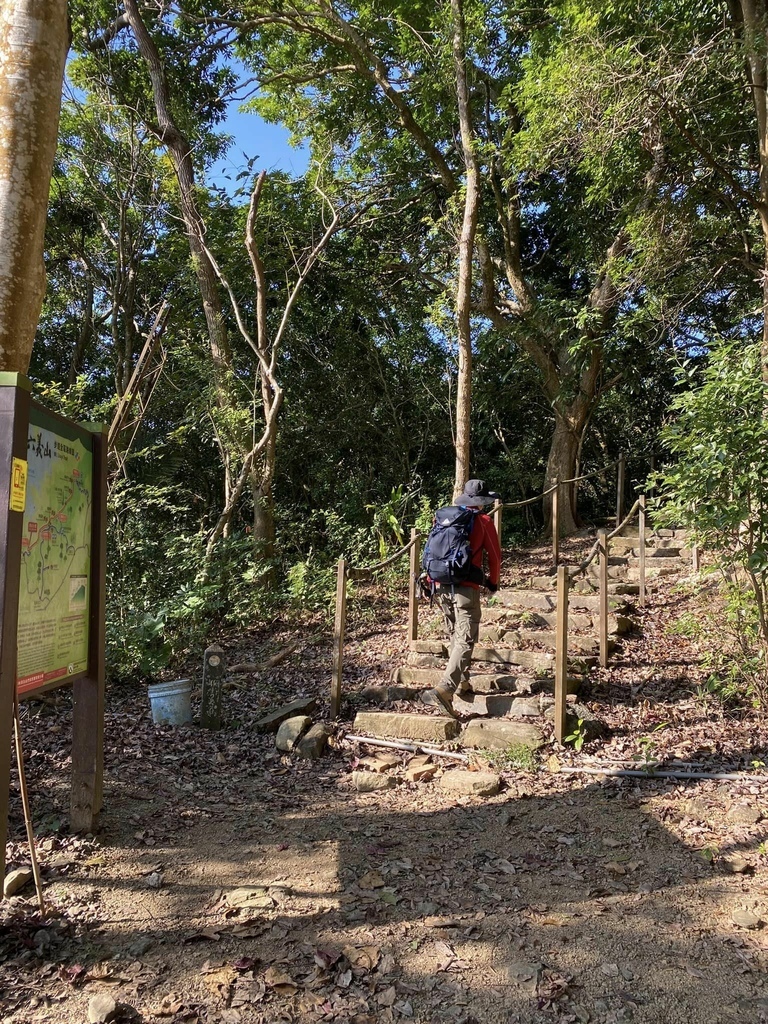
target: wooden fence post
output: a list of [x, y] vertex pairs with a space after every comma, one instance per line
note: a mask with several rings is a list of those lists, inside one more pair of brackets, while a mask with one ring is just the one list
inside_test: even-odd
[[639, 501], [640, 506], [639, 511], [639, 607], [644, 609], [646, 601], [646, 498], [645, 494], [640, 494]]
[[617, 472], [617, 491], [616, 514], [616, 527], [618, 528], [622, 520], [622, 516], [624, 504], [625, 477], [626, 467], [625, 455], [623, 453], [619, 456]]
[[553, 483], [554, 490], [552, 492], [552, 543], [553, 563], [555, 567], [558, 565], [559, 557], [559, 487], [558, 478], [555, 477]]
[[599, 571], [599, 632], [600, 666], [606, 669], [608, 660], [608, 532], [605, 528], [598, 531]]
[[420, 540], [418, 532], [414, 527], [411, 531], [411, 543], [409, 567], [409, 606], [408, 617], [409, 629], [408, 638], [411, 643], [418, 639], [418, 594], [420, 570]]
[[493, 513], [493, 519], [497, 534], [501, 546], [502, 528], [502, 516], [503, 504], [497, 500], [494, 506]]
[[[700, 550], [698, 544], [694, 542], [691, 549], [692, 569], [694, 573], [698, 573], [700, 568]], [[692, 507], [692, 514], [695, 524], [695, 518], [696, 508], [694, 504]]]
[[335, 720], [340, 713], [343, 663], [343, 652], [346, 616], [346, 595], [347, 565], [346, 560], [343, 556], [338, 560], [333, 650], [333, 671], [331, 684], [330, 717]]
[[555, 675], [555, 716], [554, 720], [555, 738], [558, 743], [563, 744], [566, 728], [567, 678], [568, 648], [568, 608], [569, 574], [568, 566], [562, 565], [557, 567], [556, 650]]

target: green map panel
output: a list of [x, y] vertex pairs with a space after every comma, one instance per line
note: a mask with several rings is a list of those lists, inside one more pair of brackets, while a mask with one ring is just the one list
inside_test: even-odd
[[23, 694], [85, 672], [88, 667], [88, 597], [90, 589], [91, 536], [93, 464], [91, 435], [87, 431], [62, 421], [32, 404], [27, 449], [28, 473], [23, 533], [17, 646], [18, 660], [18, 691]]

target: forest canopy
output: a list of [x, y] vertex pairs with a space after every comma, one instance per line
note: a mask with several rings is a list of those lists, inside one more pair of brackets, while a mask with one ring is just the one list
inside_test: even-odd
[[[28, 371], [44, 401], [72, 417], [110, 423], [110, 625], [114, 674], [153, 677], [213, 629], [267, 618], [286, 608], [324, 610], [340, 553], [367, 563], [395, 548], [470, 476], [485, 478], [510, 502], [626, 457], [633, 486], [666, 461], [671, 495], [694, 442], [696, 408], [707, 408], [710, 439], [722, 436], [710, 419], [731, 415], [720, 401], [686, 402], [722, 372], [707, 373], [711, 353], [727, 351], [744, 391], [743, 416], [761, 424], [768, 367], [768, 148], [766, 4], [749, 1], [650, 4], [476, 0], [344, 3], [327, 0], [223, 2], [70, 2], [71, 36], [45, 238], [46, 290]], [[232, 103], [286, 130], [310, 155], [301, 178], [266, 170], [257, 153], [243, 154], [240, 169], [226, 189], [210, 177], [216, 159], [240, 152], [223, 123]], [[579, 489], [560, 483], [562, 525], [569, 533], [607, 516], [611, 480], [598, 477]], [[505, 520], [507, 542], [548, 529], [547, 508]], [[674, 508], [679, 518], [705, 498], [712, 479], [702, 470]]]

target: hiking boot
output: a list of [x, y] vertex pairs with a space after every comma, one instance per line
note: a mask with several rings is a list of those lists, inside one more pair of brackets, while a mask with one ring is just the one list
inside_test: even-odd
[[456, 719], [458, 716], [454, 710], [452, 702], [453, 698], [453, 693], [448, 687], [443, 684], [439, 684], [435, 688], [430, 691], [430, 695], [435, 699], [436, 704], [440, 706], [449, 716]]

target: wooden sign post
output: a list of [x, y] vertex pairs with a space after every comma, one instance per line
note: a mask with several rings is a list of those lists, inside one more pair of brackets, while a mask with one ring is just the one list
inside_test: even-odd
[[72, 771], [70, 825], [74, 831], [93, 831], [102, 802], [103, 730], [105, 655], [107, 441], [104, 428], [91, 424], [79, 425], [44, 408], [32, 398], [30, 382], [20, 374], [0, 373], [0, 877], [4, 876], [10, 777], [10, 734], [15, 696], [22, 700], [59, 686], [73, 684]]
[[10, 769], [17, 655], [16, 646], [21, 560], [21, 541], [24, 513], [24, 496], [18, 493], [19, 477], [14, 481], [14, 465], [20, 473], [19, 463], [26, 465], [30, 394], [30, 387], [24, 378], [14, 376], [14, 383], [6, 382], [6, 386], [0, 386], [0, 631], [0, 793], [0, 878], [4, 878], [10, 782]]
[[213, 645], [205, 650], [204, 655], [201, 706], [201, 726], [210, 729], [220, 729], [222, 722], [222, 693], [225, 670], [224, 655], [223, 649], [218, 645]]

